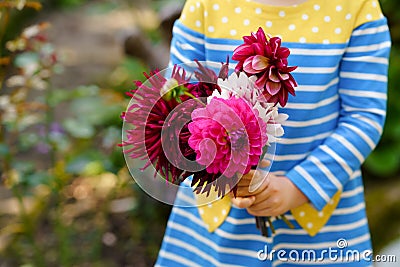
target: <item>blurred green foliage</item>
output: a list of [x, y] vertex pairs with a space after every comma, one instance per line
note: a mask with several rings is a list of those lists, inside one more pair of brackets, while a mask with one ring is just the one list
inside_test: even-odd
[[[0, 42], [3, 48], [0, 52], [0, 79], [1, 83], [0, 104], [0, 264], [4, 266], [151, 266], [156, 256], [170, 208], [159, 203], [144, 194], [134, 183], [128, 171], [120, 148], [122, 121], [119, 116], [125, 109], [129, 100], [124, 94], [132, 85], [133, 80], [141, 78], [145, 67], [138, 60], [126, 58], [98, 85], [83, 85], [71, 89], [55, 88], [51, 82], [53, 77], [64, 74], [61, 57], [46, 35], [47, 23], [37, 24], [25, 28], [32, 16], [32, 12], [25, 12], [33, 2], [39, 6], [39, 2], [19, 1], [0, 1], [8, 4], [5, 8], [0, 6]], [[106, 3], [93, 6], [89, 11], [96, 13], [108, 12], [115, 7], [115, 3]], [[63, 0], [50, 3], [64, 8], [90, 1], [73, 1]], [[48, 9], [50, 1], [41, 1]]]
[[397, 60], [400, 56], [400, 24], [397, 22], [400, 21], [400, 2], [393, 0], [381, 0], [382, 9], [388, 20], [390, 28], [393, 46], [392, 47], [389, 69], [388, 106], [386, 123], [381, 141], [375, 150], [366, 161], [364, 167], [367, 179], [380, 183], [382, 179], [389, 180], [399, 175], [400, 170], [400, 121], [398, 117], [400, 113], [400, 105], [397, 101], [400, 96], [400, 92], [398, 89], [400, 85], [400, 62]]

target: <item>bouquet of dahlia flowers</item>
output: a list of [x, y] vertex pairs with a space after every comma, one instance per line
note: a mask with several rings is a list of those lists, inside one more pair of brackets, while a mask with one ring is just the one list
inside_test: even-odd
[[[236, 185], [241, 177], [257, 166], [272, 143], [284, 133], [281, 124], [288, 116], [278, 112], [277, 103], [284, 107], [290, 94], [295, 95], [294, 88], [297, 84], [290, 72], [297, 68], [288, 66], [289, 49], [281, 46], [281, 39], [277, 37], [267, 37], [260, 27], [257, 32], [243, 38], [245, 42], [234, 50], [232, 58], [238, 62], [233, 73], [229, 75], [229, 59], [221, 65], [218, 74], [204, 64], [195, 60], [196, 67], [192, 72], [184, 67], [173, 66], [169, 79], [157, 71], [145, 75], [147, 79], [146, 83], [136, 82], [137, 88], [127, 94], [133, 98], [126, 112], [121, 115], [125, 123], [132, 127], [124, 132], [125, 136], [122, 144], [126, 157], [147, 161], [141, 169], [143, 170], [151, 166], [155, 169], [154, 175], [160, 175], [169, 183], [178, 185], [187, 178], [191, 176], [191, 185], [196, 193], [200, 194], [204, 193], [209, 194], [210, 190], [216, 190], [220, 198], [231, 190], [235, 195]], [[264, 234], [266, 233], [265, 225], [268, 220], [257, 218], [257, 224]]]

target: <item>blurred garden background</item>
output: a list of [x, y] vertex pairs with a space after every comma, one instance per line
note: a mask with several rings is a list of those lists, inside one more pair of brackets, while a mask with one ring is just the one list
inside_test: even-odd
[[[171, 207], [150, 198], [135, 184], [126, 167], [121, 149], [115, 145], [120, 143], [122, 122], [120, 115], [130, 100], [124, 93], [134, 87], [132, 81], [142, 79], [142, 72], [157, 67], [161, 69], [167, 64], [171, 25], [178, 15], [185, 0], [33, 0], [0, 0], [0, 234], [0, 267], [19, 266], [29, 267], [38, 266], [152, 266], [158, 251]], [[383, 139], [364, 165], [368, 216], [375, 250], [379, 252], [400, 238], [400, 103], [396, 103], [400, 96], [400, 2], [396, 0], [381, 0], [383, 11], [389, 20], [393, 44], [390, 66], [388, 114]]]

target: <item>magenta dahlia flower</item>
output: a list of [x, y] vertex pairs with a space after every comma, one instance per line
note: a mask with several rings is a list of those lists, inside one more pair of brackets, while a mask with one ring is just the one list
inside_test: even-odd
[[296, 81], [290, 73], [298, 67], [295, 66], [289, 67], [287, 58], [290, 54], [289, 49], [281, 46], [281, 39], [278, 37], [267, 38], [261, 26], [256, 33], [252, 33], [251, 36], [243, 36], [244, 43], [236, 48], [233, 53], [232, 59], [238, 61], [235, 71], [243, 71], [249, 76], [256, 75], [257, 79], [255, 83], [257, 87], [261, 88], [263, 90], [263, 94], [267, 101], [271, 103], [280, 103], [281, 106], [285, 106], [288, 100], [288, 94], [295, 95], [294, 89], [297, 85]]
[[206, 172], [213, 175], [214, 180], [218, 178], [220, 174], [228, 178], [236, 177], [237, 174], [245, 174], [249, 172], [252, 166], [257, 165], [263, 148], [267, 141], [266, 128], [266, 124], [258, 115], [258, 111], [253, 109], [246, 101], [240, 98], [232, 97], [228, 99], [223, 99], [214, 97], [206, 107], [194, 110], [192, 114], [192, 121], [188, 126], [191, 135], [188, 141], [189, 146], [196, 152], [196, 161], [200, 164], [206, 167]]

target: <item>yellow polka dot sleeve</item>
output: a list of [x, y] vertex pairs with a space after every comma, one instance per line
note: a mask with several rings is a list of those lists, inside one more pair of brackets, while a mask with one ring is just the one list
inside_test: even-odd
[[379, 19], [383, 17], [383, 15], [378, 1], [376, 0], [365, 0], [363, 4], [356, 17], [354, 28], [356, 28], [361, 25], [367, 22]]
[[207, 14], [207, 13], [204, 8], [204, 4], [203, 1], [199, 0], [187, 0], [180, 16], [180, 22], [181, 20], [182, 24], [195, 31], [201, 34], [204, 34], [204, 18]]
[[274, 36], [280, 36], [285, 42], [314, 43], [331, 44], [329, 43], [344, 43], [349, 39], [352, 32], [355, 28], [366, 22], [380, 19], [383, 16], [380, 7], [378, 0], [342, 0], [330, 1], [310, 0], [300, 5], [287, 7], [269, 6], [254, 1], [238, 0], [189, 0], [186, 4], [181, 17], [182, 24], [189, 28], [210, 38], [225, 38], [238, 40], [252, 32], [257, 31], [258, 27], [263, 27], [266, 32]]

